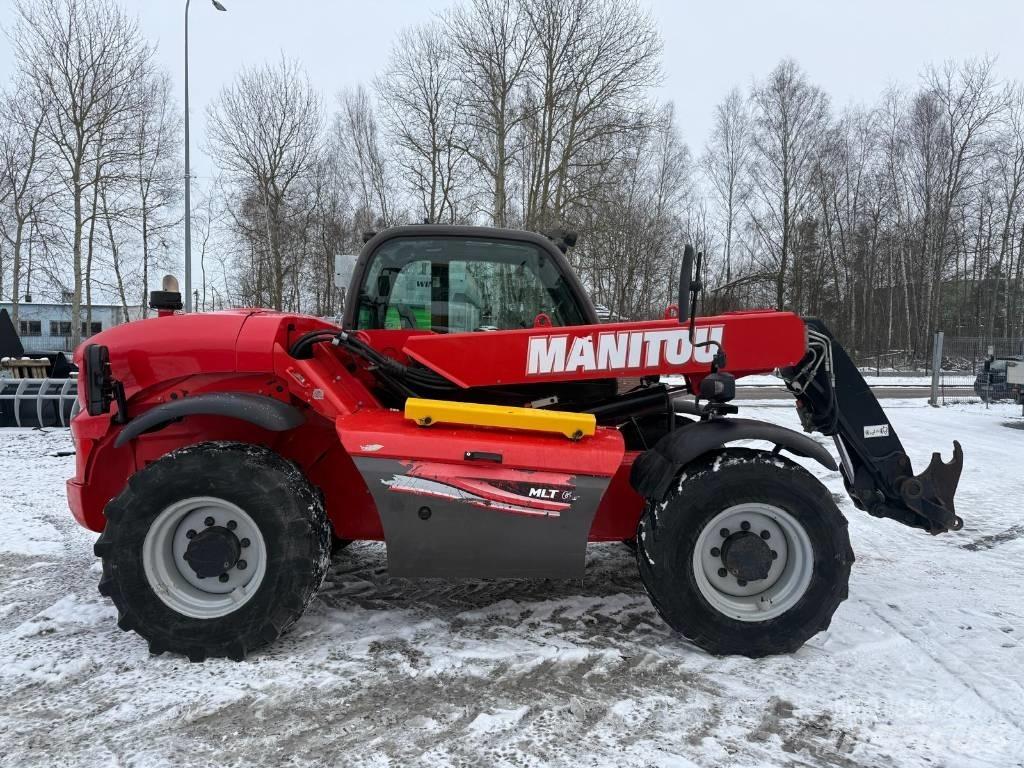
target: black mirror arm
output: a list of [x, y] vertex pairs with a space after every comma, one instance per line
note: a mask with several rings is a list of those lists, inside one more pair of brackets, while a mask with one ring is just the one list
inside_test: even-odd
[[704, 254], [702, 250], [696, 256], [696, 276], [689, 281], [689, 289], [691, 293], [689, 309], [689, 336], [692, 347], [705, 347], [714, 346], [716, 350], [712, 363], [711, 372], [715, 373], [726, 366], [727, 360], [723, 347], [718, 341], [711, 339], [698, 343], [695, 338], [695, 323], [699, 294], [704, 289], [701, 277]]

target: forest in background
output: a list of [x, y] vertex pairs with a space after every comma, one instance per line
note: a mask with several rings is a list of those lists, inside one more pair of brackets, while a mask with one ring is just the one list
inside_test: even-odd
[[[791, 58], [722, 96], [710, 137], [691, 148], [682, 137], [686, 105], [658, 103], [654, 94], [663, 77], [662, 44], [655, 19], [637, 0], [464, 0], [426, 24], [407, 29], [391, 42], [388, 62], [373, 80], [327, 95], [313, 87], [300, 62], [284, 53], [239, 73], [201, 115], [217, 177], [193, 182], [193, 282], [199, 309], [258, 305], [328, 316], [339, 313], [340, 294], [332, 284], [334, 254], [358, 252], [364, 232], [395, 224], [429, 221], [578, 231], [579, 243], [569, 254], [591, 296], [615, 318], [658, 317], [675, 298], [682, 245], [689, 241], [705, 252], [705, 310], [773, 306], [823, 318], [860, 357], [923, 358], [932, 332], [989, 337], [1024, 336], [1024, 87], [1001, 77], [994, 58], [924, 64], [918, 82], [888, 89], [872, 104], [838, 107]], [[18, 63], [0, 98], [0, 300], [68, 300], [87, 323], [94, 302], [140, 305], [164, 271], [182, 270], [182, 111], [136, 22], [113, 0], [16, 0], [17, 24], [7, 33]]]

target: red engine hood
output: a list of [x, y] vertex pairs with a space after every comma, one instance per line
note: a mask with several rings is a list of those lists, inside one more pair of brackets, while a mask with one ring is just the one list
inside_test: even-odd
[[166, 381], [200, 373], [230, 373], [236, 370], [236, 342], [244, 323], [259, 310], [177, 315], [140, 320], [113, 327], [90, 338], [76, 349], [75, 362], [81, 366], [85, 347], [90, 344], [103, 344], [109, 349], [113, 377], [123, 383], [128, 394]]

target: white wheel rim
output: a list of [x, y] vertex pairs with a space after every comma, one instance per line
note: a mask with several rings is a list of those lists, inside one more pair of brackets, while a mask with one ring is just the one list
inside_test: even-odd
[[[234, 612], [248, 601], [258, 590], [265, 576], [267, 556], [265, 541], [257, 524], [246, 512], [233, 503], [214, 497], [194, 497], [174, 503], [163, 510], [152, 523], [144, 541], [142, 555], [145, 576], [154, 593], [171, 609], [185, 616], [202, 619], [218, 618]], [[227, 579], [199, 577], [184, 558], [190, 540], [189, 531], [201, 531], [211, 518], [214, 525], [229, 528], [242, 544], [241, 555], [236, 565], [226, 571]]]
[[[776, 506], [759, 503], [746, 503], [730, 507], [715, 516], [702, 530], [693, 553], [692, 565], [696, 584], [702, 596], [716, 611], [733, 619], [746, 622], [766, 621], [777, 617], [794, 607], [805, 594], [811, 582], [814, 565], [814, 550], [806, 530], [790, 513]], [[726, 530], [732, 535], [745, 529], [743, 523], [749, 524], [749, 531], [760, 536], [776, 555], [765, 578], [747, 582], [744, 586], [733, 574], [720, 575], [725, 566], [722, 557], [712, 551], [721, 552], [721, 546], [726, 539], [721, 533]]]

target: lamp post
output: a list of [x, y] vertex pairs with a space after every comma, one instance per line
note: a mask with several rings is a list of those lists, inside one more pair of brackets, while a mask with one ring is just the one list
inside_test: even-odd
[[[190, 201], [191, 185], [190, 152], [189, 73], [188, 20], [191, 0], [186, 0], [185, 11], [185, 113], [184, 130], [185, 152], [185, 175], [186, 179], [185, 194], [185, 257], [184, 288], [185, 312], [191, 312], [193, 308], [191, 288], [191, 205]], [[217, 0], [211, 0], [213, 7], [220, 12], [226, 12], [226, 7]]]

